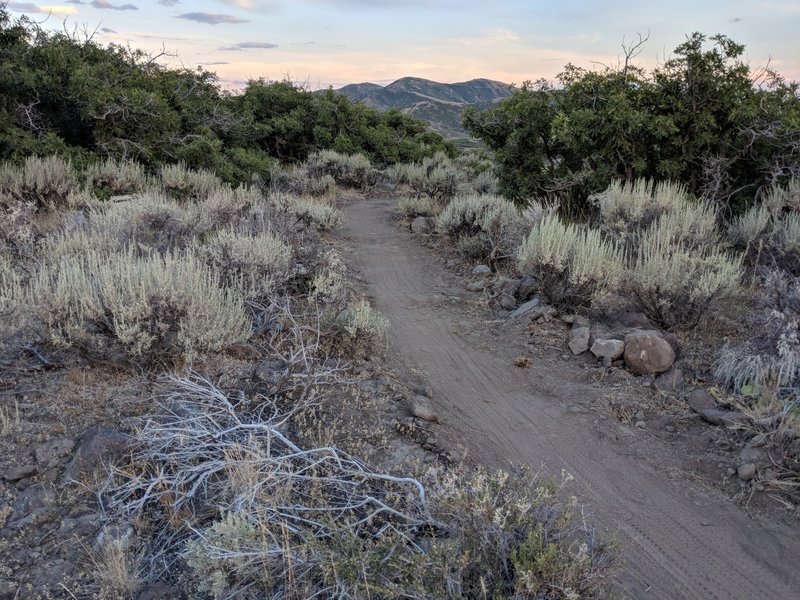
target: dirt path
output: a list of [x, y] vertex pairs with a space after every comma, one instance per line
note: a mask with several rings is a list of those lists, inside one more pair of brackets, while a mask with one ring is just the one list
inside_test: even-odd
[[[377, 306], [391, 322], [390, 341], [397, 360], [424, 372], [445, 427], [465, 444], [472, 457], [488, 465], [527, 464], [557, 474], [561, 468], [576, 477], [576, 491], [587, 504], [591, 521], [610, 531], [622, 544], [625, 566], [621, 581], [626, 595], [633, 598], [678, 599], [788, 598], [800, 596], [800, 576], [796, 570], [800, 544], [783, 530], [768, 531], [726, 499], [686, 482], [676, 486], [664, 473], [632, 458], [626, 447], [599, 436], [587, 421], [569, 409], [576, 394], [592, 394], [590, 386], [583, 390], [567, 383], [560, 392], [557, 373], [518, 369], [458, 332], [471, 316], [456, 304], [442, 309], [441, 294], [464, 292], [448, 285], [448, 274], [435, 257], [407, 232], [390, 221], [394, 199], [378, 199], [352, 205], [348, 210], [344, 244], [352, 251], [351, 261], [360, 269]], [[637, 444], [635, 436], [624, 442]]]

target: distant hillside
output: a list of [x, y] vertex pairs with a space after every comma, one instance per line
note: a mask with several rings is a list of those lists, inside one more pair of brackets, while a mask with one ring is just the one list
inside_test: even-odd
[[449, 139], [467, 139], [470, 135], [461, 127], [461, 113], [466, 106], [487, 107], [511, 95], [512, 89], [510, 85], [486, 79], [476, 79], [462, 83], [444, 84], [420, 78], [407, 77], [398, 80], [384, 87], [370, 83], [350, 84], [336, 91], [351, 99], [381, 110], [395, 108], [430, 123], [431, 127]]

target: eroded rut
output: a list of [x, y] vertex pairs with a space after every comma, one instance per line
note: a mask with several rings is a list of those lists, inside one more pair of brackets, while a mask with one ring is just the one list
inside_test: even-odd
[[361, 270], [378, 309], [390, 320], [391, 351], [407, 365], [420, 367], [434, 393], [434, 404], [446, 427], [460, 436], [473, 459], [493, 467], [523, 464], [557, 474], [562, 468], [575, 477], [574, 490], [587, 505], [590, 520], [615, 537], [622, 547], [624, 570], [621, 577], [622, 594], [634, 598], [676, 599], [791, 598], [800, 596], [800, 578], [796, 570], [800, 544], [783, 532], [766, 530], [725, 498], [706, 494], [695, 495], [669, 482], [663, 473], [620, 453], [620, 447], [598, 437], [585, 423], [568, 415], [569, 396], [536, 392], [537, 368], [519, 370], [487, 349], [476, 347], [453, 331], [465, 316], [456, 305], [444, 311], [426, 305], [426, 299], [443, 290], [444, 269], [430, 252], [390, 218], [395, 199], [376, 199], [349, 206], [343, 241], [352, 253], [350, 260]]

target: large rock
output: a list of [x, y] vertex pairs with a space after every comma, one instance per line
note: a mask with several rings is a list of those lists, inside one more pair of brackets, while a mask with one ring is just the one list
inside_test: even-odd
[[539, 306], [540, 306], [541, 302], [538, 298], [534, 298], [519, 306], [510, 316], [513, 320], [523, 316], [532, 311]]
[[690, 408], [697, 413], [701, 413], [706, 410], [716, 410], [716, 401], [712, 395], [707, 391], [703, 389], [695, 389], [687, 397], [687, 402]]
[[472, 269], [472, 275], [483, 275], [485, 276], [491, 274], [491, 269], [488, 265], [479, 264]]
[[654, 384], [661, 392], [680, 392], [685, 386], [685, 377], [682, 369], [678, 368], [674, 368], [656, 377]]
[[592, 353], [598, 358], [608, 362], [610, 362], [617, 359], [623, 355], [625, 348], [625, 342], [617, 339], [595, 339], [590, 349]]
[[413, 416], [426, 421], [435, 422], [439, 422], [439, 418], [432, 406], [429, 399], [423, 396], [417, 395], [412, 402], [411, 411]]
[[411, 222], [411, 229], [414, 234], [429, 234], [434, 232], [435, 228], [435, 220], [429, 217], [418, 216]]
[[79, 481], [82, 476], [88, 475], [98, 468], [119, 458], [126, 450], [130, 439], [128, 435], [109, 428], [95, 426], [84, 434], [79, 441], [77, 449], [72, 459], [67, 466], [64, 476], [64, 482]]
[[586, 352], [589, 349], [590, 327], [574, 327], [571, 331], [571, 338], [569, 344], [570, 350], [576, 355]]
[[514, 279], [502, 278], [494, 283], [492, 286], [492, 294], [496, 296], [509, 295], [514, 296], [520, 284], [520, 279]]
[[646, 330], [632, 333], [626, 336], [625, 341], [624, 359], [628, 369], [635, 374], [644, 375], [660, 374], [669, 370], [675, 361], [675, 352], [671, 346], [658, 331]]
[[71, 453], [76, 444], [73, 439], [65, 438], [58, 438], [60, 439], [51, 440], [37, 446], [34, 452], [39, 471], [43, 472], [51, 468], [58, 466], [66, 461], [66, 457]]
[[502, 308], [506, 310], [512, 311], [516, 308], [517, 302], [515, 298], [511, 295], [505, 293], [500, 295], [499, 299], [499, 303]]
[[466, 290], [472, 292], [483, 292], [486, 286], [485, 282], [481, 281], [474, 281], [466, 283]]

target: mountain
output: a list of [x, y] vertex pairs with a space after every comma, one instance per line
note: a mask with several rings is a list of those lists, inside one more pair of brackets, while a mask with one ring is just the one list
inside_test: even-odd
[[468, 106], [486, 108], [511, 95], [513, 91], [510, 85], [486, 79], [476, 79], [465, 82], [449, 84], [440, 83], [421, 78], [407, 77], [398, 80], [384, 87], [370, 83], [351, 84], [334, 91], [346, 96], [351, 100], [382, 110], [396, 108], [429, 123], [434, 130], [438, 131], [447, 139], [468, 141], [469, 135], [461, 126], [461, 112]]

